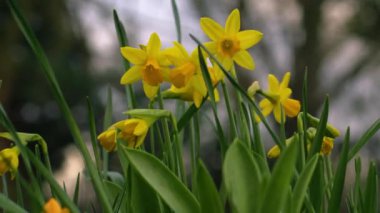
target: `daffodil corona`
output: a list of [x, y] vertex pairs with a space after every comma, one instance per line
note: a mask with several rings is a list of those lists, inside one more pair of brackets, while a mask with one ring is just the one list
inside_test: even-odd
[[268, 75], [268, 79], [269, 89], [266, 91], [262, 91], [262, 93], [266, 98], [260, 101], [259, 105], [261, 109], [264, 116], [268, 115], [273, 111], [274, 116], [276, 121], [280, 123], [281, 121], [281, 112], [283, 108], [283, 121], [285, 122], [285, 116], [292, 117], [296, 117], [300, 110], [300, 101], [290, 98], [292, 91], [288, 86], [290, 79], [290, 72], [287, 72], [283, 78], [281, 84], [274, 75], [270, 74]]
[[238, 9], [234, 9], [228, 17], [225, 24], [224, 28], [218, 23], [211, 19], [205, 17], [201, 18], [200, 23], [202, 29], [205, 33], [212, 41], [204, 44], [209, 49], [211, 53], [216, 54], [217, 58], [221, 61], [224, 67], [229, 71], [232, 67], [234, 61], [239, 65], [247, 69], [252, 70], [255, 68], [254, 60], [248, 52], [247, 49], [255, 45], [262, 39], [263, 35], [261, 32], [254, 30], [248, 30], [240, 31], [240, 13]]
[[120, 83], [123, 84], [131, 84], [141, 79], [142, 79], [143, 83], [143, 88], [145, 93], [148, 98], [152, 100], [156, 95], [160, 85], [163, 81], [168, 79], [169, 66], [169, 62], [164, 55], [161, 50], [161, 42], [159, 37], [156, 33], [152, 33], [150, 37], [149, 41], [146, 47], [140, 49], [131, 47], [122, 47], [121, 50], [122, 55], [130, 62], [134, 64], [122, 77]]
[[45, 204], [43, 208], [43, 212], [46, 213], [70, 213], [69, 209], [65, 208], [62, 208], [60, 204], [56, 199], [52, 198], [45, 203]]

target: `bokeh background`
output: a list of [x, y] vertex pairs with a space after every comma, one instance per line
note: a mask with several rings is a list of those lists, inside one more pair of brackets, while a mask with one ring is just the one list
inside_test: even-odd
[[[177, 2], [181, 20], [183, 44], [190, 50], [197, 47], [188, 35], [192, 34], [204, 41], [208, 40], [199, 27], [199, 17], [208, 16], [223, 24], [229, 13], [235, 8], [240, 8], [242, 29], [255, 29], [264, 33], [264, 39], [250, 50], [256, 62], [256, 70], [252, 72], [242, 70], [238, 72], [242, 86], [246, 89], [253, 80], [259, 80], [265, 88], [267, 73], [275, 73], [280, 79], [287, 70], [292, 72], [293, 97], [300, 99], [304, 70], [308, 69], [309, 95], [309, 109], [311, 114], [319, 115], [321, 104], [328, 93], [330, 101], [330, 114], [329, 121], [344, 133], [347, 126], [351, 127], [352, 143], [380, 116], [380, 0], [268, 0], [264, 1], [254, 0], [185, 0]], [[78, 122], [83, 130], [83, 134], [87, 135], [87, 121], [86, 96], [90, 98], [94, 106], [98, 124], [98, 130], [101, 131], [107, 87], [113, 91], [114, 121], [123, 117], [122, 113], [126, 108], [124, 89], [118, 82], [124, 72], [113, 21], [112, 10], [116, 9], [125, 26], [130, 45], [135, 46], [146, 43], [151, 32], [157, 32], [160, 36], [164, 46], [169, 47], [176, 38], [176, 30], [170, 1], [140, 0], [85, 0], [81, 1], [69, 0], [36, 0], [32, 1], [18, 0], [19, 4], [45, 50], [56, 73], [58, 80]], [[0, 1], [0, 78], [2, 82], [0, 93], [0, 100], [18, 131], [39, 133], [48, 142], [53, 166], [57, 172], [57, 177], [66, 182], [71, 179], [75, 180], [76, 176], [83, 168], [80, 157], [72, 143], [72, 139], [49, 89], [49, 86], [40, 71], [40, 67], [7, 8], [5, 1]], [[215, 139], [211, 136], [203, 139], [205, 147], [204, 154], [212, 157], [206, 162], [217, 171], [220, 162], [208, 154], [216, 151]], [[379, 134], [377, 134], [367, 146], [362, 155], [368, 159], [379, 160]], [[137, 95], [141, 107], [145, 106], [146, 99], [140, 91]], [[290, 134], [295, 125], [290, 120], [287, 128]], [[340, 143], [339, 138], [336, 143], [337, 150]]]

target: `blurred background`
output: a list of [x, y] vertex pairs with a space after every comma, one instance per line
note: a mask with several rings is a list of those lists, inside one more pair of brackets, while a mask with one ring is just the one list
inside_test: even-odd
[[[252, 72], [243, 70], [238, 72], [243, 87], [247, 88], [253, 80], [259, 80], [266, 89], [266, 75], [273, 72], [280, 79], [286, 71], [292, 71], [292, 81], [293, 97], [300, 99], [304, 70], [308, 69], [309, 95], [309, 109], [311, 114], [318, 116], [323, 102], [328, 93], [330, 101], [330, 122], [343, 132], [350, 125], [352, 142], [356, 141], [361, 135], [380, 115], [380, 0], [268, 0], [264, 1], [254, 0], [189, 0], [177, 2], [181, 20], [183, 43], [190, 52], [196, 46], [189, 36], [189, 32], [204, 41], [208, 40], [199, 27], [199, 18], [207, 15], [223, 25], [229, 13], [235, 8], [240, 8], [242, 29], [255, 29], [264, 33], [264, 39], [250, 50], [256, 62], [256, 70]], [[118, 81], [124, 72], [113, 21], [112, 10], [116, 9], [126, 29], [130, 45], [135, 47], [146, 43], [151, 33], [156, 31], [160, 36], [164, 47], [169, 47], [176, 38], [176, 30], [170, 1], [138, 0], [85, 0], [81, 1], [69, 0], [44, 0], [34, 1], [18, 0], [19, 4], [46, 52], [55, 71], [59, 82], [78, 122], [86, 136], [87, 124], [86, 96], [91, 98], [98, 121], [98, 130], [101, 131], [107, 87], [113, 90], [114, 121], [121, 119], [127, 105], [124, 96], [124, 89]], [[46, 80], [40, 71], [40, 66], [13, 19], [5, 2], [0, 1], [0, 78], [2, 82], [0, 93], [0, 100], [18, 131], [38, 133], [48, 142], [53, 165], [62, 181], [74, 178], [82, 169], [76, 149], [67, 145], [72, 144], [72, 139], [55, 103]], [[378, 133], [369, 144], [362, 154], [370, 159], [379, 160], [378, 149], [380, 135]], [[211, 137], [203, 139], [206, 148], [202, 150], [206, 153], [216, 150], [216, 140]], [[141, 100], [138, 106], [145, 107], [146, 97], [140, 92], [138, 96]], [[208, 160], [209, 166], [219, 167], [218, 158]], [[295, 125], [290, 120], [288, 127], [290, 134]], [[340, 143], [338, 138], [336, 144], [338, 148]]]

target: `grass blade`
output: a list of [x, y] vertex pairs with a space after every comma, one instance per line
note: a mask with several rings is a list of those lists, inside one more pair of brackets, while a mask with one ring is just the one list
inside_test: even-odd
[[27, 213], [27, 211], [8, 198], [3, 194], [0, 193], [0, 206], [1, 206], [3, 211], [8, 212], [12, 212]]
[[180, 18], [178, 8], [176, 2], [176, 0], [171, 0], [171, 4], [173, 12], [176, 28], [177, 36], [177, 40], [180, 44], [182, 39], [181, 33], [181, 29]]
[[292, 198], [292, 212], [301, 212], [302, 205], [305, 198], [308, 187], [317, 164], [319, 159], [319, 154], [316, 154], [311, 158], [305, 166], [300, 175], [294, 187]]
[[337, 169], [335, 174], [331, 196], [328, 207], [328, 212], [331, 213], [339, 212], [342, 196], [345, 180], [346, 175], [346, 171], [348, 160], [349, 143], [350, 139], [350, 130], [348, 127], [347, 129], [343, 146], [342, 150]]
[[321, 147], [322, 145], [323, 139], [325, 132], [327, 124], [329, 108], [329, 100], [327, 96], [323, 105], [323, 110], [322, 112], [320, 121], [317, 128], [316, 135], [313, 140], [311, 149], [309, 153], [309, 158], [315, 154], [320, 152]]
[[375, 121], [370, 127], [361, 137], [357, 143], [352, 147], [349, 153], [349, 160], [351, 160], [361, 149], [370, 139], [373, 135], [375, 135], [380, 128], [380, 119], [379, 119]]

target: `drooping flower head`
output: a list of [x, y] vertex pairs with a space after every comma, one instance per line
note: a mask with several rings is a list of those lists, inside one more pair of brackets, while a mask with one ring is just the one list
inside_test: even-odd
[[5, 173], [9, 171], [11, 173], [11, 177], [12, 179], [14, 178], [17, 171], [19, 165], [19, 161], [18, 156], [19, 158], [20, 150], [15, 146], [11, 148], [2, 149], [4, 150], [0, 151], [0, 176], [4, 175]]
[[60, 204], [56, 199], [52, 198], [50, 198], [45, 204], [43, 208], [43, 212], [46, 213], [70, 213], [69, 209], [65, 208], [62, 208]]
[[168, 80], [169, 65], [170, 65], [168, 61], [161, 51], [161, 42], [159, 37], [156, 33], [152, 33], [146, 47], [140, 49], [126, 46], [121, 48], [121, 52], [124, 57], [125, 58], [134, 65], [122, 76], [120, 83], [123, 84], [131, 84], [141, 79], [143, 80], [143, 88], [146, 95], [149, 99], [153, 99], [157, 93], [159, 86], [164, 80]]
[[114, 151], [116, 147], [116, 143], [118, 139], [123, 141], [128, 147], [133, 148], [137, 148], [143, 143], [148, 131], [149, 127], [152, 122], [143, 119], [135, 118], [123, 120], [114, 124], [105, 131], [101, 133], [98, 137], [101, 145], [109, 152]]
[[283, 107], [283, 121], [285, 122], [285, 116], [292, 117], [296, 117], [300, 110], [300, 101], [290, 98], [292, 91], [288, 86], [290, 79], [290, 72], [287, 72], [284, 76], [281, 84], [274, 75], [270, 74], [268, 76], [268, 83], [269, 87], [267, 91], [262, 92], [267, 97], [260, 101], [259, 105], [264, 116], [268, 115], [273, 111], [274, 116], [276, 121], [280, 123], [281, 121], [281, 110]]
[[225, 24], [224, 28], [218, 23], [211, 19], [205, 17], [201, 18], [200, 23], [202, 29], [205, 33], [212, 41], [204, 44], [213, 54], [216, 54], [217, 58], [221, 61], [224, 67], [228, 70], [230, 70], [234, 62], [243, 67], [252, 71], [255, 67], [254, 60], [248, 52], [247, 49], [258, 43], [262, 39], [263, 35], [261, 32], [254, 30], [248, 30], [240, 31], [240, 13], [238, 9], [234, 9], [228, 17]]

